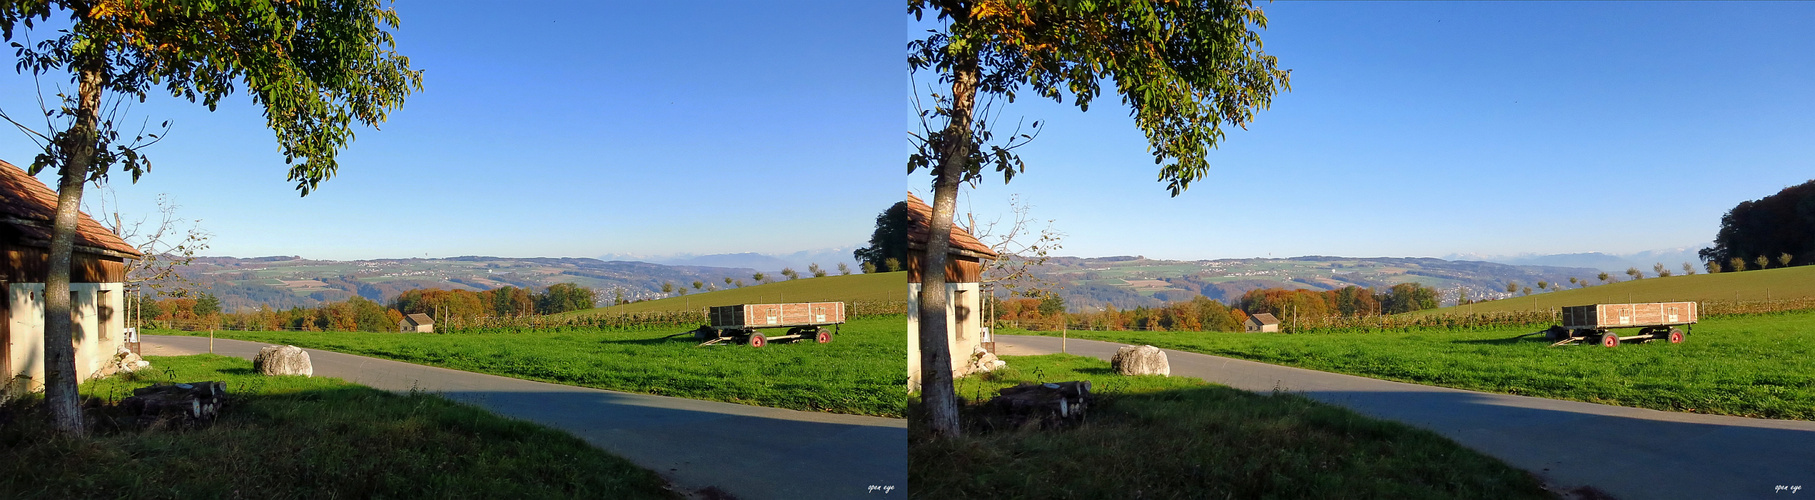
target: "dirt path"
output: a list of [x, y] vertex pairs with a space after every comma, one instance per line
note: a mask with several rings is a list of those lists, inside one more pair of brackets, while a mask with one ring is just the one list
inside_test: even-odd
[[[1590, 485], [1621, 499], [1699, 499], [1786, 498], [1815, 495], [1815, 422], [1693, 414], [1479, 392], [1387, 381], [1172, 350], [1166, 350], [1173, 376], [1191, 376], [1249, 391], [1289, 391], [1366, 414], [1433, 430], [1462, 444], [1535, 473], [1551, 485], [1567, 489]], [[1051, 337], [998, 335], [998, 354], [1031, 355], [1061, 352], [1061, 339]], [[1109, 359], [1122, 344], [1074, 339], [1065, 342], [1067, 353]]]
[[[582, 388], [308, 349], [316, 375], [333, 377], [389, 391], [423, 390], [489, 409], [496, 413], [561, 429], [660, 474], [678, 486], [694, 490], [715, 487], [743, 500], [906, 497], [906, 420], [810, 412]], [[207, 337], [144, 336], [144, 354], [168, 356], [210, 352]], [[267, 343], [214, 339], [215, 353], [250, 359]], [[891, 493], [871, 492], [870, 486], [893, 487]]]

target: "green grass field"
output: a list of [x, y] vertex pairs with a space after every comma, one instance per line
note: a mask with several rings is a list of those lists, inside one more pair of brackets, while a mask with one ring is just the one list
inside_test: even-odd
[[1682, 301], [1724, 301], [1778, 299], [1815, 296], [1815, 266], [1798, 266], [1786, 268], [1642, 279], [1490, 301], [1467, 305], [1423, 311], [1415, 314], [1429, 314], [1537, 310], [1589, 304], [1608, 303]]
[[[1039, 498], [1043, 499], [1150, 498], [1395, 498], [1551, 498], [1533, 476], [1430, 432], [1400, 424], [1367, 418], [1347, 410], [1290, 394], [1258, 394], [1203, 382], [1192, 377], [1116, 376], [1105, 361], [1075, 355], [1007, 357], [1010, 367], [994, 374], [958, 379], [956, 389], [961, 396], [993, 395], [996, 389], [1021, 383], [1090, 380], [1099, 398], [1084, 424], [1065, 430], [1016, 429], [968, 432], [963, 438], [943, 440], [916, 433], [910, 437], [909, 476], [916, 498]], [[965, 410], [967, 428], [980, 429], [981, 412], [973, 405]]]
[[[1140, 344], [1383, 379], [1465, 389], [1675, 411], [1783, 419], [1815, 420], [1815, 310], [1789, 313], [1719, 317], [1703, 320], [1683, 344], [1627, 344], [1611, 349], [1596, 345], [1551, 347], [1538, 336], [1511, 340], [1532, 328], [1512, 328], [1459, 331], [1420, 328], [1409, 331], [1283, 334], [1200, 332], [1068, 332], [1074, 338]], [[1055, 332], [1004, 331], [1000, 333], [1057, 336]]]
[[[556, 332], [419, 334], [415, 333], [313, 332], [215, 332], [218, 337], [299, 346], [497, 375], [603, 389], [824, 412], [900, 417], [904, 410], [906, 324], [903, 316], [857, 319], [841, 326], [832, 343], [773, 344], [759, 349], [741, 345], [698, 346], [689, 334], [666, 340], [668, 334], [690, 330], [679, 326], [673, 332], [576, 328]], [[153, 334], [195, 335], [199, 332], [157, 331]]]
[[691, 292], [687, 295], [621, 305], [569, 312], [562, 315], [611, 314], [638, 312], [673, 311], [694, 311], [712, 306], [759, 303], [842, 301], [904, 301], [907, 297], [907, 282], [906, 271], [868, 274], [834, 275], [817, 278], [806, 277], [789, 281], [777, 274], [777, 282], [709, 292]]
[[41, 405], [14, 401], [0, 409], [0, 498], [623, 498], [677, 498], [656, 474], [600, 450], [568, 434], [425, 394], [398, 395], [325, 377], [264, 377], [253, 372], [250, 361], [222, 356], [148, 357], [154, 368], [141, 375], [125, 375], [88, 382], [80, 390], [92, 402], [116, 400], [154, 381], [223, 381], [231, 398], [214, 425], [191, 430], [165, 424], [143, 427], [113, 408], [90, 408], [92, 437], [81, 440], [57, 438], [46, 427]]

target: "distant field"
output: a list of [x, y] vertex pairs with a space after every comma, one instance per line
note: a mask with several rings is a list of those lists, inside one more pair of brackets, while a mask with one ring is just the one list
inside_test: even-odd
[[[1733, 300], [1759, 300], [1768, 298], [1777, 299], [1815, 296], [1815, 266], [1798, 266], [1787, 268], [1642, 279], [1490, 301], [1461, 306], [1425, 311], [1417, 314], [1485, 312], [1524, 310], [1542, 310], [1567, 306], [1604, 303]], [[1536, 284], [1521, 283], [1530, 287]]]
[[[759, 349], [741, 345], [697, 346], [690, 336], [663, 340], [666, 335], [690, 329], [676, 326], [673, 332], [574, 328], [556, 332], [418, 334], [414, 333], [325, 332], [215, 332], [218, 337], [299, 346], [553, 383], [632, 392], [824, 412], [901, 417], [905, 403], [906, 320], [901, 315], [855, 320], [842, 326], [832, 343], [773, 344]], [[208, 335], [203, 332], [155, 331], [146, 333], [174, 335]]]
[[1533, 476], [1424, 429], [1362, 416], [1352, 411], [1290, 394], [1256, 394], [1187, 377], [1117, 376], [1106, 362], [1093, 358], [1059, 354], [1008, 358], [1009, 367], [997, 373], [957, 379], [955, 392], [966, 398], [993, 395], [997, 389], [1022, 383], [1090, 380], [1099, 399], [1090, 409], [1087, 423], [1064, 431], [1021, 429], [985, 431], [978, 406], [966, 407], [966, 435], [956, 439], [933, 439], [923, 433], [910, 433], [908, 468], [915, 498], [1207, 498], [1387, 498], [1396, 499], [1551, 498]]
[[[1282, 334], [1199, 332], [1068, 332], [1071, 337], [1160, 347], [1368, 377], [1447, 387], [1673, 411], [1815, 421], [1815, 310], [1789, 313], [1721, 317], [1703, 320], [1683, 344], [1627, 344], [1611, 349], [1596, 345], [1551, 347], [1539, 337], [1512, 338], [1535, 328], [1507, 328], [1460, 331], [1426, 328], [1408, 331]], [[1004, 329], [1000, 333], [1056, 336], [1056, 332], [1027, 332]]]
[[[694, 311], [711, 306], [758, 303], [837, 301], [879, 301], [907, 299], [907, 272], [865, 274], [835, 275], [818, 278], [805, 277], [795, 280], [786, 280], [765, 284], [707, 292], [691, 292], [687, 295], [656, 300], [570, 312], [563, 315], [608, 314], [663, 311]], [[724, 286], [721, 280], [717, 285]]]

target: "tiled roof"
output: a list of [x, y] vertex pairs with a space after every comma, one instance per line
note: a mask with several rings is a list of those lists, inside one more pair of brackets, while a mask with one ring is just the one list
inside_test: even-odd
[[[908, 236], [911, 248], [926, 248], [932, 215], [932, 207], [911, 193], [907, 194], [907, 205], [910, 228]], [[953, 253], [965, 251], [993, 259], [998, 257], [997, 253], [966, 231], [954, 224], [950, 233], [950, 243]]]
[[415, 325], [429, 325], [433, 324], [433, 320], [428, 315], [420, 313], [413, 313], [405, 316]]
[[[0, 160], [0, 222], [12, 227], [22, 233], [25, 245], [47, 247], [51, 238], [51, 228], [57, 204], [57, 193], [20, 168]], [[140, 252], [83, 212], [79, 218], [75, 244], [80, 246], [92, 247], [140, 258]]]
[[1279, 320], [1269, 313], [1258, 313], [1251, 316], [1251, 318], [1257, 320], [1260, 324], [1264, 325], [1279, 324]]

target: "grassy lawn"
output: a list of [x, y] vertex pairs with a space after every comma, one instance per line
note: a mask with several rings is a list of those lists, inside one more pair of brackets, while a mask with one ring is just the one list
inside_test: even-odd
[[[1078, 355], [1006, 357], [1010, 367], [995, 374], [959, 379], [956, 389], [960, 396], [993, 395], [996, 389], [1026, 382], [1090, 380], [1099, 398], [1082, 426], [1056, 431], [1020, 429], [975, 433], [953, 440], [938, 440], [912, 433], [908, 462], [914, 497], [922, 498], [1492, 498], [1551, 498], [1533, 476], [1432, 433], [1396, 423], [1366, 418], [1347, 410], [1289, 394], [1256, 394], [1185, 377], [1122, 377], [1111, 372], [1107, 362]], [[967, 428], [977, 428], [975, 407], [966, 407]]]
[[[1201, 332], [1070, 332], [1071, 337], [1161, 347], [1376, 378], [1465, 389], [1675, 411], [1782, 419], [1815, 420], [1815, 311], [1705, 318], [1683, 344], [1626, 344], [1610, 349], [1596, 345], [1551, 347], [1538, 336], [1510, 340], [1532, 328], [1510, 328], [1457, 331], [1437, 329], [1379, 332], [1272, 334]], [[1025, 332], [1005, 330], [1001, 332], [1057, 336], [1056, 332]]]
[[[334, 332], [215, 332], [218, 337], [307, 347], [468, 371], [595, 388], [804, 410], [895, 417], [902, 416], [905, 405], [906, 322], [903, 316], [857, 319], [841, 326], [832, 343], [773, 344], [759, 349], [741, 345], [698, 346], [689, 334], [667, 340], [662, 337], [690, 329], [678, 327], [673, 332], [579, 328], [552, 331], [437, 334]], [[157, 331], [153, 334], [207, 335], [203, 332]]]
[[190, 431], [164, 424], [142, 429], [110, 408], [90, 410], [92, 437], [86, 440], [54, 439], [44, 427], [41, 407], [17, 403], [0, 408], [0, 498], [674, 498], [657, 475], [595, 448], [570, 435], [533, 424], [499, 417], [483, 410], [424, 394], [398, 395], [329, 378], [265, 377], [252, 373], [250, 360], [212, 355], [149, 358], [155, 369], [141, 376], [127, 375], [84, 383], [81, 393], [95, 400], [115, 400], [155, 381], [223, 381], [231, 398], [214, 425]]

